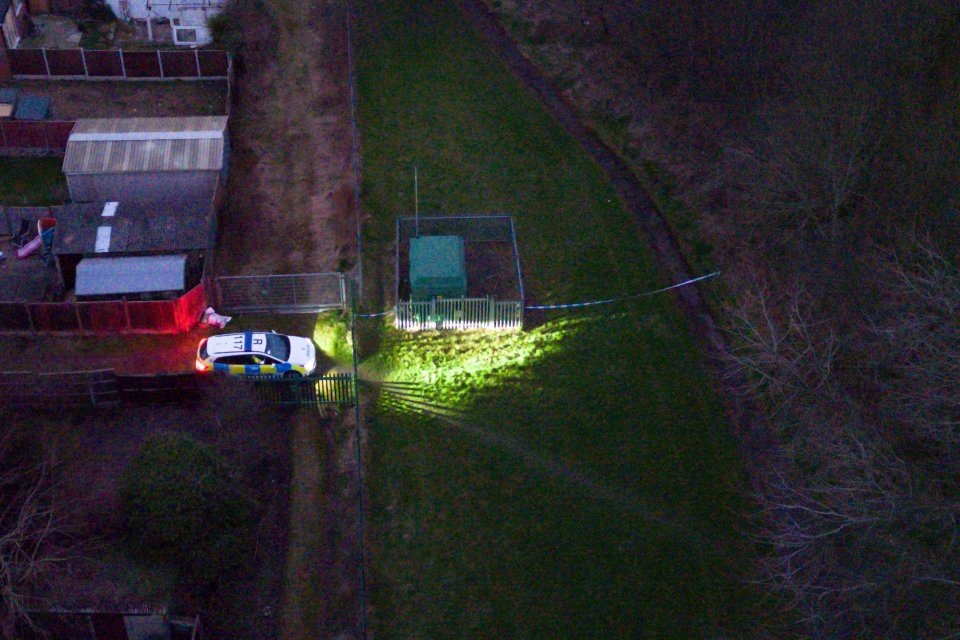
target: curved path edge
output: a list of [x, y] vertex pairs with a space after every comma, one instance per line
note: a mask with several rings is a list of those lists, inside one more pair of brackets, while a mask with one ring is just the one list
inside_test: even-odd
[[[538, 68], [525, 56], [497, 18], [481, 0], [456, 0], [459, 8], [484, 40], [504, 63], [537, 97], [547, 110], [560, 124], [590, 155], [607, 176], [627, 208], [647, 234], [658, 266], [669, 282], [683, 282], [694, 277], [674, 235], [635, 174], [625, 161], [600, 139], [596, 133], [582, 123], [576, 111], [546, 79]], [[712, 312], [704, 300], [697, 284], [674, 290], [694, 338], [707, 352], [715, 368], [722, 365], [720, 357], [727, 349], [727, 341]], [[743, 450], [745, 463], [754, 466], [773, 448], [769, 438], [757, 429], [751, 404], [741, 393], [720, 381], [715, 371], [714, 379]]]

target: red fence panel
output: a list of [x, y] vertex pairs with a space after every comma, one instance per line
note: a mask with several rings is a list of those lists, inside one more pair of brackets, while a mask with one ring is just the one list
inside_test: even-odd
[[27, 305], [32, 316], [34, 328], [38, 331], [76, 331], [80, 329], [76, 311], [76, 305], [72, 303], [33, 303]]
[[123, 59], [127, 77], [132, 77], [155, 78], [161, 77], [160, 63], [157, 51], [123, 51]]
[[29, 331], [31, 327], [30, 323], [30, 319], [26, 304], [22, 303], [0, 303], [0, 331]]
[[194, 51], [172, 51], [166, 50], [160, 52], [162, 63], [164, 77], [172, 78], [175, 77], [198, 77], [198, 73], [197, 58]]
[[176, 321], [177, 327], [179, 331], [188, 331], [194, 328], [199, 321], [207, 305], [206, 292], [205, 284], [202, 282], [177, 300]]
[[57, 76], [81, 76], [85, 75], [85, 71], [83, 61], [83, 55], [80, 49], [47, 49], [46, 52], [50, 75]]
[[84, 53], [86, 59], [88, 75], [94, 77], [123, 77], [123, 66], [121, 62], [119, 51], [113, 50], [86, 50]]
[[46, 149], [48, 146], [43, 122], [6, 120], [1, 120], [2, 133], [0, 137], [8, 148], [27, 148]]
[[17, 75], [47, 75], [47, 71], [43, 56], [42, 50], [38, 49], [14, 49], [8, 51], [12, 74]]
[[127, 302], [131, 330], [138, 331], [150, 331], [170, 333], [177, 332], [176, 307], [177, 301], [157, 301], [141, 302]]
[[226, 52], [221, 50], [197, 50], [201, 71], [201, 75], [205, 77], [218, 76], [226, 76], [228, 71], [228, 57]]
[[123, 301], [104, 301], [102, 302], [88, 302], [78, 303], [78, 310], [82, 327], [84, 331], [105, 332], [120, 332], [127, 329], [127, 319]]
[[50, 149], [65, 151], [69, 136], [75, 124], [75, 121], [45, 121], [44, 126], [46, 127], [47, 139]]

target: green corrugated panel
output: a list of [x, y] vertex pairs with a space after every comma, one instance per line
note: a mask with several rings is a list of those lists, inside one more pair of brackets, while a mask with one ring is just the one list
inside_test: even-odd
[[432, 299], [439, 296], [447, 298], [460, 298], [466, 296], [466, 276], [464, 242], [461, 236], [424, 236], [410, 239], [410, 280], [412, 299], [416, 301]]

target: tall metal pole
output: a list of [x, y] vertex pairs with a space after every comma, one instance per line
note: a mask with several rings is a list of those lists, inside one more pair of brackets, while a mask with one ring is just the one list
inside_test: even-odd
[[414, 170], [414, 179], [415, 201], [415, 217], [416, 237], [419, 238], [419, 226], [418, 203], [418, 167], [415, 163]]

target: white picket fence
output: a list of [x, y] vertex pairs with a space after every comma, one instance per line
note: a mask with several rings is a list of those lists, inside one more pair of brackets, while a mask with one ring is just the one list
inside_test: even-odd
[[519, 301], [499, 301], [492, 298], [452, 298], [418, 302], [412, 301], [402, 301], [397, 304], [395, 325], [398, 329], [410, 331], [435, 330], [521, 330], [523, 322], [523, 304]]

